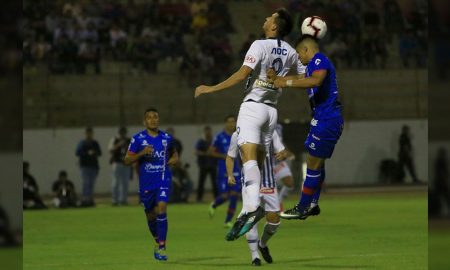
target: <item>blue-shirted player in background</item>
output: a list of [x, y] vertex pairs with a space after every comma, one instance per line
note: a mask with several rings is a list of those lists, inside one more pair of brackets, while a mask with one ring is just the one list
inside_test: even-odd
[[[209, 151], [212, 156], [218, 158], [217, 168], [217, 182], [218, 194], [219, 194], [211, 204], [209, 210], [210, 217], [213, 217], [216, 208], [228, 200], [229, 204], [225, 220], [225, 227], [229, 228], [233, 226], [232, 222], [231, 222], [236, 210], [238, 198], [241, 191], [241, 186], [239, 182], [238, 185], [228, 185], [228, 178], [225, 161], [230, 143], [232, 134], [236, 131], [236, 118], [234, 115], [230, 115], [225, 118], [225, 125], [224, 130], [216, 135]], [[240, 175], [241, 167], [237, 160], [234, 169], [234, 179], [240, 179]]]
[[178, 154], [173, 146], [173, 140], [171, 136], [164, 132], [159, 130], [159, 115], [157, 110], [153, 108], [148, 108], [144, 114], [144, 125], [146, 129], [134, 135], [131, 140], [128, 151], [124, 160], [125, 164], [129, 165], [138, 161], [139, 173], [139, 186], [140, 202], [144, 207], [147, 218], [148, 227], [155, 240], [154, 258], [158, 260], [167, 260], [166, 249], [166, 240], [168, 228], [167, 215], [167, 203], [169, 199], [171, 180], [172, 177], [169, 165], [176, 164], [178, 160]]
[[319, 50], [319, 46], [316, 40], [310, 36], [305, 35], [301, 38], [296, 47], [297, 52], [300, 60], [304, 65], [307, 65], [305, 78], [299, 79], [292, 77], [287, 77], [283, 78], [274, 76], [275, 72], [271, 70], [271, 76], [276, 87], [287, 87], [306, 88], [307, 90], [313, 115], [310, 131], [305, 142], [305, 146], [308, 150], [307, 159], [307, 172], [301, 195], [299, 202], [294, 208], [281, 213], [280, 216], [286, 219], [306, 219], [310, 214], [313, 197], [318, 200], [320, 189], [325, 177], [325, 160], [331, 157], [335, 146], [342, 133], [343, 126], [342, 107], [339, 101], [335, 69], [331, 61], [323, 54]]

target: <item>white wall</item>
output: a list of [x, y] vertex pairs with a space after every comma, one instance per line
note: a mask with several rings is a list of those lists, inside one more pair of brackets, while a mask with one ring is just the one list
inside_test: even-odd
[[[377, 182], [377, 168], [380, 160], [387, 158], [396, 159], [398, 148], [398, 139], [402, 125], [406, 124], [410, 125], [413, 136], [412, 143], [415, 148], [416, 165], [419, 178], [427, 182], [428, 168], [428, 133], [427, 120], [405, 120], [403, 121], [359, 121], [347, 122], [341, 139], [336, 147], [334, 156], [327, 164], [327, 180], [329, 184], [368, 184]], [[77, 159], [74, 154], [77, 143], [84, 135], [84, 129], [35, 130], [25, 130], [23, 134], [24, 149], [23, 158], [31, 163], [30, 171], [36, 178], [44, 195], [50, 193], [51, 184], [56, 178], [58, 171], [62, 169], [67, 170], [70, 179], [74, 181], [78, 191], [81, 187], [79, 173], [77, 165]], [[178, 138], [182, 141], [184, 148], [182, 156], [182, 160], [191, 164], [190, 173], [193, 180], [197, 182], [198, 172], [194, 152], [194, 144], [202, 134], [203, 125], [179, 125], [174, 127]], [[95, 136], [99, 142], [103, 151], [103, 155], [100, 160], [100, 172], [96, 187], [97, 192], [102, 193], [109, 192], [111, 181], [110, 167], [108, 163], [109, 157], [107, 147], [109, 139], [118, 132], [116, 127], [110, 128], [94, 128]], [[140, 127], [128, 127], [131, 135], [141, 129]], [[222, 125], [212, 125], [213, 132], [220, 132]], [[130, 190], [137, 190], [137, 181], [133, 180]], [[207, 188], [209, 188], [209, 182], [206, 182]], [[411, 181], [408, 174], [407, 181]], [[299, 138], [301, 142], [305, 138]]]
[[2, 172], [1, 171], [2, 177], [0, 181], [0, 205], [4, 208], [7, 213], [11, 223], [12, 228], [17, 229], [22, 229], [22, 184], [20, 176], [22, 175], [21, 168], [22, 164], [21, 163], [22, 157], [22, 153], [4, 153], [0, 155], [0, 161]]

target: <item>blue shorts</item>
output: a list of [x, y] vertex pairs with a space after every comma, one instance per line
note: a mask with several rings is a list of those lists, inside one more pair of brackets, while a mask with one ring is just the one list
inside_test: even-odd
[[170, 187], [160, 187], [160, 188], [153, 190], [146, 190], [142, 192], [140, 192], [140, 201], [141, 205], [143, 205], [145, 212], [148, 213], [152, 211], [157, 206], [158, 202], [163, 202], [167, 203], [169, 200], [170, 191]]
[[226, 193], [232, 191], [239, 193], [241, 192], [241, 177], [240, 173], [238, 173], [234, 172], [234, 176], [236, 181], [236, 184], [234, 185], [228, 185], [228, 178], [226, 174], [218, 176], [218, 183], [217, 189], [218, 187], [218, 193], [221, 194]]
[[316, 157], [325, 159], [331, 157], [334, 150], [336, 144], [342, 133], [344, 123], [342, 116], [337, 118], [327, 119], [319, 119], [321, 120], [312, 119], [310, 131], [305, 141], [304, 145], [310, 155]]

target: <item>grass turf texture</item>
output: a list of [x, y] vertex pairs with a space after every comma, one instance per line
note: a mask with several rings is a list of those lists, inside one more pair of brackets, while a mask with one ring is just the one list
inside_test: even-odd
[[[207, 213], [208, 204], [186, 204], [184, 205], [169, 205], [168, 211], [169, 231], [167, 244], [169, 261], [161, 262], [153, 260], [153, 242], [147, 227], [142, 209], [137, 206], [114, 208], [106, 205], [91, 209], [35, 211], [24, 213], [24, 269], [42, 270], [61, 269], [67, 270], [84, 269], [94, 270], [99, 269], [117, 270], [150, 269], [249, 269], [251, 261], [249, 251], [244, 236], [233, 242], [224, 241], [226, 230], [223, 226], [226, 205], [221, 206], [216, 212], [214, 219], [210, 220]], [[269, 245], [274, 261], [271, 266], [263, 262], [263, 267], [276, 269], [427, 269], [428, 262], [427, 229], [427, 196], [423, 193], [328, 195], [323, 196], [320, 203], [322, 210], [321, 216], [309, 218], [305, 221], [283, 221], [276, 235], [270, 240]], [[285, 207], [293, 205], [294, 201], [287, 201]], [[261, 234], [263, 222], [260, 222], [259, 230]]]

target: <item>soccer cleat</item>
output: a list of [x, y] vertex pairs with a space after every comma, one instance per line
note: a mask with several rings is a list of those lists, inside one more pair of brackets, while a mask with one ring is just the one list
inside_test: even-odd
[[159, 258], [159, 245], [156, 243], [154, 247], [154, 257], [157, 261]]
[[228, 222], [224, 224], [224, 228], [232, 228], [233, 227], [233, 223], [231, 221], [229, 222]]
[[298, 205], [297, 205], [293, 208], [280, 213], [280, 217], [284, 219], [288, 219], [289, 220], [294, 219], [298, 219], [305, 220], [308, 216], [307, 211], [303, 211], [300, 209]]
[[209, 207], [208, 212], [210, 218], [213, 218], [215, 213], [215, 208], [213, 207], [213, 203], [211, 203]]
[[244, 225], [245, 223], [246, 217], [244, 217], [248, 214], [243, 214], [237, 218], [235, 223], [233, 224], [231, 228], [228, 232], [225, 238], [228, 241], [232, 241], [238, 238], [239, 236], [239, 232]]
[[155, 259], [161, 261], [167, 261], [168, 257], [167, 256], [166, 249], [164, 248], [160, 248], [162, 249], [158, 249], [156, 254], [155, 255]]
[[269, 250], [267, 246], [263, 248], [263, 247], [260, 246], [260, 241], [258, 241], [258, 249], [266, 262], [270, 264], [271, 262], [272, 264], [273, 260], [270, 254]]
[[261, 260], [259, 258], [255, 258], [252, 262], [252, 266], [261, 266]]
[[246, 214], [245, 217], [245, 222], [240, 231], [239, 232], [238, 237], [243, 235], [249, 231], [251, 230], [251, 229], [259, 220], [265, 216], [265, 212], [263, 208], [261, 206], [257, 206], [259, 207], [254, 211]]
[[310, 207], [307, 211], [307, 215], [310, 216], [315, 216], [319, 215], [321, 211], [319, 205], [314, 205], [316, 206]]

